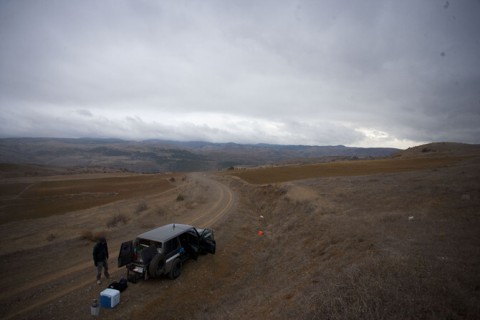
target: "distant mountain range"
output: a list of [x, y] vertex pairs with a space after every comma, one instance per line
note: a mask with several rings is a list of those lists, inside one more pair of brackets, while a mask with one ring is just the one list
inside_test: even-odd
[[358, 159], [382, 157], [386, 157], [401, 150], [393, 148], [364, 148], [346, 147], [341, 145], [335, 146], [278, 145], [262, 144], [211, 143], [198, 141], [186, 142], [158, 140], [130, 141], [114, 139], [94, 139], [88, 138], [74, 139], [52, 138], [5, 138], [0, 140], [0, 163], [32, 164], [55, 167], [98, 168], [147, 173], [160, 172], [186, 172], [218, 170], [241, 166], [252, 166], [278, 164], [329, 161], [344, 159]]

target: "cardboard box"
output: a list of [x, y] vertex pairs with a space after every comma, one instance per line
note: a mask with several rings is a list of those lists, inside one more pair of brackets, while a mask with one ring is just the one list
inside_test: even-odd
[[101, 307], [108, 308], [114, 308], [120, 301], [120, 291], [118, 290], [107, 288], [100, 293], [100, 303]]

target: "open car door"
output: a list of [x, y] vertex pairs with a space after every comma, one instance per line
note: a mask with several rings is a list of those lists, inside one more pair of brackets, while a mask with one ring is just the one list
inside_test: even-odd
[[119, 254], [118, 259], [118, 267], [121, 267], [133, 262], [134, 251], [133, 248], [133, 241], [129, 241], [122, 243]]
[[200, 241], [200, 249], [204, 252], [210, 253], [211, 254], [215, 254], [216, 248], [216, 241], [208, 238], [201, 238]]
[[206, 229], [196, 229], [199, 234], [199, 241], [200, 251], [206, 253], [215, 254], [216, 248], [216, 243], [214, 239], [214, 235], [213, 230], [205, 228]]

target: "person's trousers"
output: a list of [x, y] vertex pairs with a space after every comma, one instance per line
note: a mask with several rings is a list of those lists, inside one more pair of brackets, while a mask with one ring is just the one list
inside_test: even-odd
[[103, 269], [104, 274], [107, 279], [109, 278], [108, 267], [108, 263], [105, 259], [105, 261], [97, 263], [97, 280], [100, 280], [102, 272]]

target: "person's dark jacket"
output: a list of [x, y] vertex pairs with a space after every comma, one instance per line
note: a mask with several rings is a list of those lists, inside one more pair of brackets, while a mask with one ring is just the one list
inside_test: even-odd
[[93, 252], [93, 258], [95, 266], [97, 266], [98, 262], [103, 262], [107, 260], [108, 260], [109, 255], [108, 254], [108, 247], [107, 243], [105, 239], [100, 239], [94, 247]]

